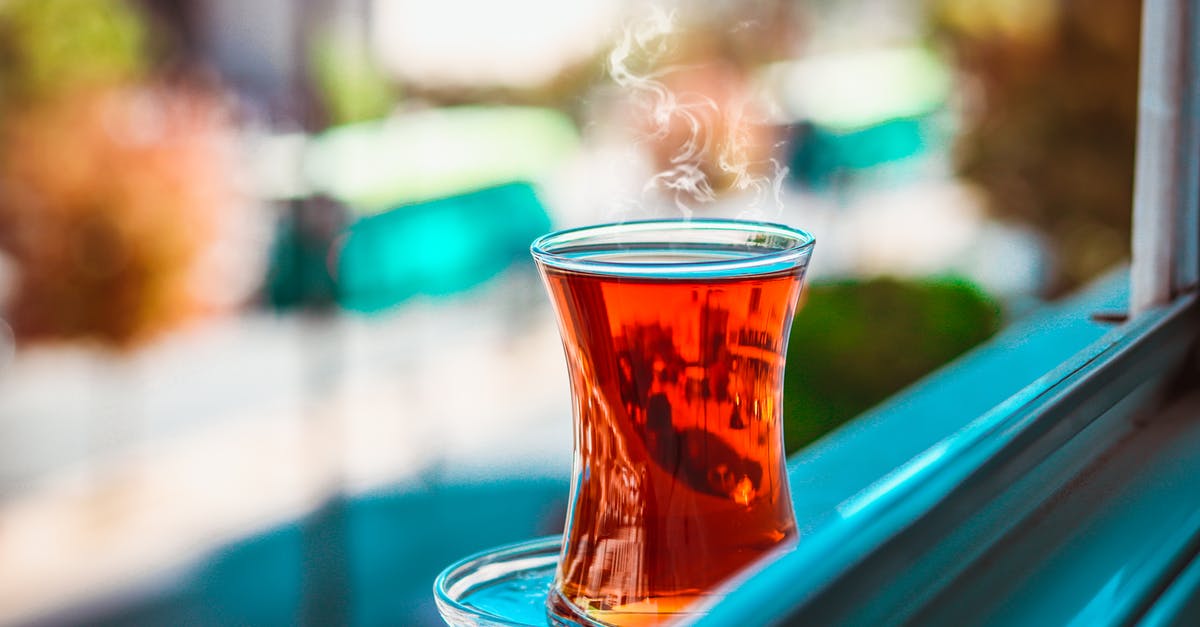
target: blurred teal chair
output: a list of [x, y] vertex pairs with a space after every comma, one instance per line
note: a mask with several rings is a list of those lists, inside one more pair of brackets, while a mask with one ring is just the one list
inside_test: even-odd
[[338, 302], [347, 310], [374, 312], [391, 308], [416, 295], [440, 296], [463, 292], [487, 281], [515, 263], [528, 261], [528, 246], [534, 238], [550, 230], [550, 219], [530, 184], [515, 182], [447, 198], [407, 205], [361, 219], [350, 226], [337, 246], [335, 275]]

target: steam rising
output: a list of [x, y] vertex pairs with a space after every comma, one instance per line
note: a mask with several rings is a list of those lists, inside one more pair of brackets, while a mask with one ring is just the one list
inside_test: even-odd
[[[641, 139], [660, 143], [682, 128], [685, 132], [678, 151], [669, 158], [667, 167], [650, 177], [643, 189], [643, 193], [661, 189], [669, 195], [684, 218], [691, 219], [697, 204], [712, 203], [718, 194], [701, 165], [714, 165], [730, 177], [729, 188], [740, 191], [753, 191], [753, 199], [739, 217], [761, 217], [768, 198], [773, 200], [777, 215], [782, 212], [782, 187], [788, 168], [775, 158], [755, 160], [751, 155], [752, 139], [749, 129], [763, 121], [755, 118], [747, 97], [726, 102], [723, 107], [710, 97], [695, 92], [675, 93], [660, 79], [674, 72], [690, 69], [684, 65], [658, 67], [671, 50], [671, 37], [678, 25], [678, 14], [653, 5], [645, 18], [624, 30], [608, 57], [608, 68], [613, 81], [632, 96], [634, 103], [645, 111], [650, 124]], [[631, 67], [638, 60], [648, 68], [640, 72]], [[758, 25], [748, 21], [737, 24], [737, 28], [750, 28]], [[765, 168], [770, 174], [758, 175], [754, 171]]]

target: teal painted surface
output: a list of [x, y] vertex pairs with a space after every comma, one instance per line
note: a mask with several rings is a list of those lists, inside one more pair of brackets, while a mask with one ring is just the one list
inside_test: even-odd
[[1053, 507], [1001, 549], [1003, 553], [1026, 557], [1021, 569], [1006, 581], [994, 580], [989, 586], [988, 605], [976, 604], [970, 615], [979, 624], [1002, 626], [1008, 625], [1051, 624], [1087, 627], [1124, 623], [1140, 614], [1142, 601], [1157, 594], [1166, 574], [1174, 571], [1179, 555], [1190, 556], [1200, 545], [1200, 421], [1196, 420], [1200, 399], [1195, 399], [1182, 411], [1155, 421], [1086, 473]]
[[1200, 625], [1200, 554], [1196, 554], [1192, 561], [1138, 623], [1139, 627], [1179, 627]]

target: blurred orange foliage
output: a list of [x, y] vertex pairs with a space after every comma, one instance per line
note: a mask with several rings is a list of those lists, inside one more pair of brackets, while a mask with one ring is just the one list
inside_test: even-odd
[[197, 276], [204, 254], [219, 232], [221, 217], [236, 207], [238, 195], [232, 177], [232, 134], [228, 116], [219, 99], [204, 90], [159, 86], [97, 86], [67, 91], [29, 106], [8, 109], [0, 123], [0, 247], [16, 261], [19, 279], [7, 313], [18, 338], [92, 338], [124, 347], [206, 309]]

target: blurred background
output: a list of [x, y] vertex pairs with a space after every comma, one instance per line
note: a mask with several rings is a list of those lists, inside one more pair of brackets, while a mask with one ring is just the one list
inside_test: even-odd
[[1046, 303], [1078, 289], [1128, 257], [1140, 7], [1125, 0], [722, 0], [649, 6], [629, 0], [442, 0], [0, 0], [0, 624], [438, 624], [429, 586], [441, 567], [472, 551], [561, 529], [571, 450], [569, 389], [553, 317], [527, 252], [531, 239], [552, 229], [648, 217], [740, 217], [786, 223], [810, 230], [818, 241], [805, 302], [792, 333], [786, 382], [787, 446], [794, 452]]

